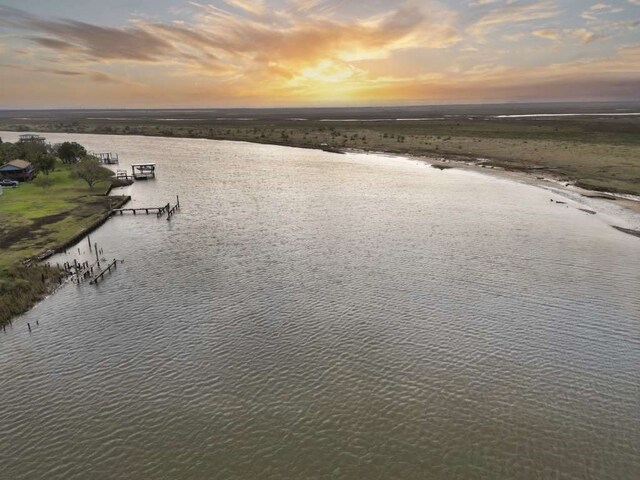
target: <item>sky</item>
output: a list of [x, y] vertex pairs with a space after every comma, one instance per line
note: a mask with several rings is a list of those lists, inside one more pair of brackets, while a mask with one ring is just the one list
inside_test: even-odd
[[221, 0], [207, 1], [159, 0], [0, 0], [0, 109], [27, 108], [179, 108], [402, 105], [457, 103], [640, 100], [640, 0], [352, 0]]

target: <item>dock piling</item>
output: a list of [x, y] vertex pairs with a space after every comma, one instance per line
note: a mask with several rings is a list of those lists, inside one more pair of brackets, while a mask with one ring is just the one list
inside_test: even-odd
[[162, 217], [166, 212], [168, 221], [180, 208], [180, 202], [179, 197], [180, 196], [176, 195], [176, 204], [172, 207], [170, 203], [159, 207], [147, 207], [129, 208], [125, 208], [111, 209], [111, 215], [119, 213], [122, 216], [125, 212], [129, 212], [136, 216], [139, 213], [144, 213], [148, 215], [155, 212], [157, 217], [158, 218]]
[[106, 273], [110, 273], [112, 268], [117, 268], [117, 260], [113, 258], [113, 261], [103, 270], [94, 277], [90, 282], [90, 284], [97, 284], [99, 280], [103, 278], [103, 277]]

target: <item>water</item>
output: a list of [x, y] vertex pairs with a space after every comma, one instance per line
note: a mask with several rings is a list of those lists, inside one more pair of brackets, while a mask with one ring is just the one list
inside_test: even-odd
[[[549, 191], [464, 171], [439, 171], [409, 160], [201, 140], [67, 135], [48, 135], [49, 141], [78, 140], [93, 151], [115, 151], [128, 163], [156, 161], [159, 178], [128, 187], [136, 206], [161, 205], [179, 195], [183, 209], [171, 222], [151, 216], [116, 216], [92, 236], [108, 257], [126, 260], [98, 286], [67, 286], [20, 319], [0, 339], [0, 477], [10, 479], [292, 478], [567, 479], [640, 479], [640, 240], [613, 230], [601, 217], [580, 212], [572, 199], [567, 206], [549, 202]], [[79, 244], [88, 259], [88, 244]]]

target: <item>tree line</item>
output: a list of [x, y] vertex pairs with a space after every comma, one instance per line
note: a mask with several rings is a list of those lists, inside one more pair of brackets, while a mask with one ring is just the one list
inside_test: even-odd
[[36, 179], [37, 184], [46, 188], [50, 187], [53, 182], [48, 178], [49, 174], [55, 170], [58, 160], [62, 163], [68, 165], [75, 165], [70, 174], [75, 178], [83, 179], [91, 190], [97, 182], [108, 180], [114, 174], [108, 169], [104, 168], [96, 157], [89, 155], [85, 147], [76, 142], [65, 142], [53, 145], [36, 142], [18, 142], [14, 143], [4, 142], [0, 139], [0, 165], [17, 159], [21, 159], [31, 162], [39, 173], [45, 176]]

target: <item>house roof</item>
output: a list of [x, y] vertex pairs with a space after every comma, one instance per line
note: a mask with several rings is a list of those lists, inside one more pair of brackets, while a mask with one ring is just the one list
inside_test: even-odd
[[11, 170], [16, 169], [22, 170], [27, 169], [31, 167], [31, 163], [25, 160], [20, 159], [16, 159], [9, 162], [1, 166], [0, 169], [5, 169], [5, 167], [15, 167], [13, 168], [7, 168]]

